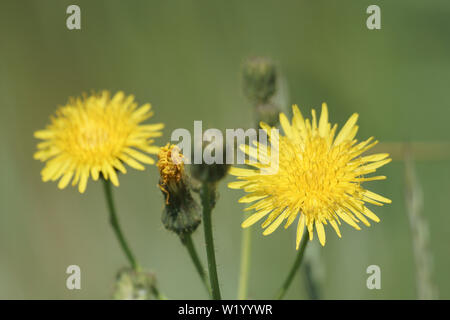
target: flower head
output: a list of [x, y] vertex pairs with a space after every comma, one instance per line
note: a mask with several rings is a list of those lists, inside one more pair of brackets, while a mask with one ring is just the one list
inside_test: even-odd
[[160, 174], [160, 186], [166, 186], [172, 184], [176, 185], [183, 177], [184, 173], [184, 167], [183, 156], [180, 151], [180, 150], [176, 145], [172, 145], [168, 143], [166, 146], [160, 148], [158, 155], [158, 159], [157, 166], [159, 170]]
[[189, 181], [185, 173], [185, 169], [182, 155], [180, 150], [176, 145], [172, 145], [168, 144], [159, 150], [157, 166], [160, 173], [159, 187], [164, 195], [165, 201], [165, 205], [162, 216], [162, 221], [166, 229], [170, 230], [182, 237], [195, 231], [201, 221], [198, 205], [192, 196]]
[[[356, 124], [358, 114], [353, 114], [336, 136], [337, 124], [332, 127], [328, 120], [328, 109], [324, 103], [318, 123], [315, 110], [312, 110], [312, 120], [304, 119], [297, 106], [293, 106], [293, 119], [291, 124], [282, 112], [279, 119], [285, 135], [278, 138], [278, 150], [258, 143], [253, 146], [242, 146], [243, 151], [259, 160], [253, 167], [262, 168], [268, 166], [260, 163], [267, 163], [272, 152], [278, 152], [278, 170], [272, 174], [263, 174], [258, 170], [250, 169], [232, 168], [230, 174], [237, 176], [239, 181], [229, 183], [230, 188], [241, 189], [249, 193], [238, 201], [245, 203], [256, 202], [246, 209], [256, 211], [242, 223], [242, 227], [249, 227], [264, 217], [268, 216], [262, 226], [265, 230], [263, 234], [268, 235], [278, 228], [283, 221], [287, 220], [285, 228], [291, 225], [298, 216], [297, 229], [297, 250], [306, 225], [311, 241], [315, 227], [320, 243], [324, 246], [326, 237], [324, 227], [329, 222], [339, 237], [341, 236], [339, 226], [342, 220], [359, 230], [358, 221], [370, 227], [369, 219], [378, 222], [379, 218], [366, 206], [366, 202], [379, 206], [392, 201], [362, 187], [362, 182], [385, 179], [385, 176], [365, 177], [380, 167], [391, 161], [387, 153], [362, 156], [360, 155], [378, 143], [371, 138], [359, 143], [355, 138], [358, 128]], [[271, 141], [276, 138], [271, 135], [271, 127], [261, 122], [261, 127], [267, 132]]]
[[85, 191], [89, 177], [96, 181], [101, 173], [104, 179], [109, 179], [115, 186], [119, 185], [116, 170], [126, 174], [125, 164], [138, 170], [144, 170], [143, 164], [152, 164], [156, 161], [144, 153], [156, 154], [160, 149], [152, 145], [152, 138], [161, 136], [162, 124], [140, 124], [153, 115], [150, 103], [139, 108], [132, 95], [127, 96], [122, 92], [117, 92], [112, 98], [107, 90], [97, 94], [69, 99], [68, 103], [57, 110], [55, 116], [51, 117], [51, 123], [43, 130], [34, 132], [34, 136], [44, 141], [37, 145], [38, 151], [34, 154], [34, 158], [47, 163], [41, 173], [43, 181], [55, 181], [59, 179], [58, 187], [62, 189], [66, 187], [72, 179], [72, 186], [78, 185], [80, 194]]

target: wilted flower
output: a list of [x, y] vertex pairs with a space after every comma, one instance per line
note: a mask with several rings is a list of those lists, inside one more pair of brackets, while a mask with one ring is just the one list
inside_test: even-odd
[[185, 174], [185, 169], [182, 155], [180, 149], [175, 145], [168, 144], [161, 148], [158, 157], [157, 165], [160, 175], [159, 187], [163, 193], [165, 198], [165, 205], [162, 217], [162, 221], [166, 229], [173, 231], [182, 237], [186, 233], [190, 234], [197, 228], [201, 221], [198, 205], [192, 197], [191, 190], [187, 176]]

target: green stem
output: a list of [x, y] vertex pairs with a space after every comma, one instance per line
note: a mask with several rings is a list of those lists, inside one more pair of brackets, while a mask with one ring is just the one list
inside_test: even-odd
[[305, 283], [309, 299], [312, 300], [319, 300], [320, 298], [319, 289], [313, 277], [313, 275], [312, 266], [310, 262], [306, 261], [305, 260], [304, 267]]
[[238, 300], [244, 300], [247, 298], [249, 274], [250, 262], [251, 242], [252, 238], [251, 228], [247, 228], [242, 231], [241, 250], [241, 259], [239, 280], [238, 291]]
[[111, 184], [109, 180], [103, 179], [104, 186], [104, 190], [110, 215], [110, 222], [119, 242], [121, 247], [125, 254], [128, 259], [131, 266], [134, 270], [138, 271], [138, 265], [127, 243], [121, 230], [117, 216], [115, 207], [111, 188]]
[[196, 250], [190, 234], [188, 234], [183, 236], [182, 242], [186, 247], [193, 263], [209, 295], [211, 295], [211, 290], [205, 270], [200, 260]]
[[159, 291], [157, 287], [153, 285], [152, 287], [151, 285], [151, 290], [153, 294], [157, 300], [167, 300], [167, 298]]
[[203, 208], [203, 220], [204, 234], [206, 245], [206, 249], [210, 282], [211, 287], [212, 291], [212, 295], [213, 299], [217, 300], [221, 300], [221, 297], [217, 273], [217, 269], [215, 255], [213, 235], [212, 226], [211, 216], [212, 208], [214, 200], [214, 191], [213, 186], [207, 183], [203, 183], [200, 195], [201, 195], [202, 204]]
[[291, 269], [287, 277], [282, 286], [278, 292], [275, 298], [276, 299], [280, 300], [283, 298], [287, 291], [292, 281], [295, 276], [302, 261], [303, 260], [304, 252], [309, 241], [308, 236], [308, 232], [305, 231], [303, 237], [302, 236], [300, 247], [298, 251], [297, 256]]

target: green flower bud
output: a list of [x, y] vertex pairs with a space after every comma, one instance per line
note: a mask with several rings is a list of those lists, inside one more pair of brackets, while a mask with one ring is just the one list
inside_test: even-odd
[[208, 165], [208, 164], [203, 163], [201, 164], [197, 164], [191, 165], [191, 173], [193, 177], [199, 181], [213, 183], [217, 182], [226, 176], [230, 165], [224, 164], [212, 164]]
[[[225, 142], [222, 147], [220, 147], [222, 154], [217, 154], [217, 164], [216, 162], [209, 164], [203, 162], [199, 164], [192, 164], [190, 167], [190, 171], [193, 178], [200, 182], [215, 183], [224, 178], [228, 172], [230, 166], [226, 162], [226, 151], [227, 153]], [[214, 145], [207, 142], [203, 142], [203, 151], [206, 148], [211, 148], [210, 154], [212, 158], [216, 159], [216, 149], [212, 147], [214, 147]]]
[[113, 294], [113, 299], [118, 300], [149, 300], [155, 298], [154, 292], [154, 286], [156, 281], [154, 275], [148, 272], [136, 271], [132, 269], [128, 268], [124, 268], [118, 272], [116, 277], [116, 281]]
[[255, 57], [247, 60], [243, 66], [243, 81], [244, 93], [251, 102], [255, 104], [266, 104], [276, 91], [276, 69], [274, 63], [269, 59], [261, 57]]

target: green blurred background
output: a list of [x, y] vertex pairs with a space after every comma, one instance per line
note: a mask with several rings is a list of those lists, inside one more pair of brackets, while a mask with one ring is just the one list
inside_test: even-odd
[[[134, 94], [139, 103], [151, 102], [155, 110], [154, 122], [165, 122], [166, 128], [158, 143], [165, 144], [175, 128], [193, 129], [193, 120], [203, 120], [204, 128], [244, 128], [252, 125], [252, 108], [242, 93], [241, 66], [245, 58], [255, 55], [268, 56], [276, 62], [287, 84], [289, 103], [297, 103], [305, 113], [327, 101], [332, 121], [341, 124], [354, 112], [360, 113], [360, 140], [373, 135], [382, 142], [417, 141], [449, 141], [450, 27], [450, 3], [446, 1], [399, 0], [395, 1], [187, 1], [43, 1], [2, 1], [0, 5], [0, 134], [1, 147], [0, 256], [0, 299], [75, 299], [110, 298], [116, 271], [127, 263], [110, 228], [101, 184], [89, 182], [86, 194], [80, 195], [74, 187], [59, 191], [56, 184], [41, 182], [39, 173], [44, 165], [32, 158], [36, 145], [33, 132], [44, 127], [57, 106], [65, 103], [69, 97], [93, 90], [121, 90]], [[380, 170], [389, 180], [368, 183], [369, 188], [393, 199], [393, 204], [374, 209], [382, 222], [359, 231], [344, 226], [342, 240], [328, 229], [327, 245], [319, 251], [324, 267], [322, 297], [333, 299], [403, 299], [416, 297], [415, 272], [409, 225], [404, 199], [404, 162], [395, 161]], [[131, 171], [121, 178], [121, 187], [114, 190], [123, 230], [142, 265], [156, 272], [161, 290], [172, 299], [207, 298], [185, 250], [176, 236], [165, 231], [160, 221], [163, 202], [155, 165], [143, 172]], [[424, 193], [424, 215], [429, 223], [430, 247], [434, 257], [434, 281], [438, 285], [440, 298], [450, 298], [449, 212], [450, 160], [442, 158], [416, 162], [417, 175]], [[214, 214], [214, 222], [219, 276], [224, 298], [236, 298], [243, 205], [236, 203], [242, 192], [225, 188], [228, 178], [220, 186], [220, 199]], [[256, 299], [272, 297], [295, 257], [294, 227], [263, 238], [259, 227], [254, 230], [249, 296]], [[80, 265], [82, 274], [82, 290], [69, 291], [65, 285], [66, 267], [71, 264]], [[82, 31], [69, 31], [66, 27], [66, 8], [70, 3], [81, 6]], [[366, 7], [375, 3], [381, 6], [382, 30], [371, 31], [366, 28]], [[382, 290], [368, 290], [366, 268], [372, 264], [380, 265], [382, 274]], [[307, 298], [302, 277], [297, 277], [287, 296], [291, 299]], [[193, 237], [204, 258], [203, 235], [199, 229]]]

